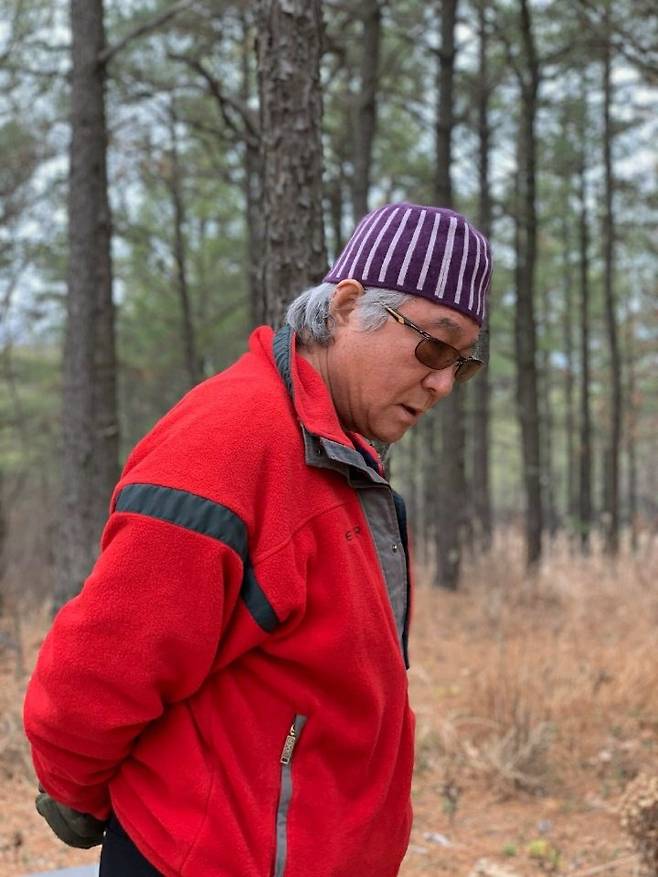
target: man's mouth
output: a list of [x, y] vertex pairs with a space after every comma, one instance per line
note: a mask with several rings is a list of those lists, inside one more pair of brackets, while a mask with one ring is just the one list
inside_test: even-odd
[[423, 410], [406, 404], [402, 403], [400, 407], [402, 407], [409, 415], [415, 419], [419, 417], [423, 412]]

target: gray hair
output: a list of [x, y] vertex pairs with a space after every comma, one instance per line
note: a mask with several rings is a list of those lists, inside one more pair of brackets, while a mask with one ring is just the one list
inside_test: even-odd
[[[331, 321], [329, 317], [329, 305], [337, 284], [326, 282], [306, 290], [292, 301], [287, 310], [286, 323], [292, 327], [304, 344], [317, 344], [321, 346], [328, 346], [332, 340]], [[398, 309], [413, 296], [407, 294], [380, 288], [368, 287], [357, 301], [357, 311], [361, 328], [365, 332], [371, 332], [380, 328], [387, 318], [384, 306]]]

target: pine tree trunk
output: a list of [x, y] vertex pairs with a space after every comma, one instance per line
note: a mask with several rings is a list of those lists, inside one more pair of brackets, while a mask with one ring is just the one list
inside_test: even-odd
[[111, 258], [110, 254], [111, 220], [107, 192], [105, 94], [105, 67], [96, 60], [105, 44], [102, 0], [71, 0], [70, 11], [72, 42], [70, 168], [69, 179], [69, 254], [66, 334], [63, 362], [62, 497], [54, 602], [56, 608], [78, 592], [93, 563], [113, 486], [117, 478], [118, 426], [116, 407], [116, 378]]
[[333, 251], [336, 257], [341, 253], [344, 244], [343, 225], [343, 191], [340, 178], [338, 177], [331, 181], [327, 188], [326, 194], [329, 205], [331, 224]]
[[[464, 393], [461, 385], [455, 384], [451, 394], [440, 402], [438, 408], [441, 436], [441, 452], [439, 456], [439, 494], [432, 495], [435, 501], [437, 574], [435, 583], [451, 590], [457, 590], [461, 566], [466, 488], [465, 465], [465, 436]], [[437, 114], [436, 143], [435, 200], [441, 207], [451, 207], [453, 202], [451, 173], [452, 161], [452, 137], [454, 125], [453, 94], [455, 55], [455, 29], [457, 0], [444, 0], [441, 4], [441, 45], [438, 70], [439, 102]]]
[[[472, 481], [471, 488], [476, 540], [479, 550], [487, 551], [491, 548], [493, 532], [489, 462], [490, 381], [488, 368], [484, 367], [472, 385], [473, 410], [472, 467]], [[489, 239], [492, 229], [492, 212], [489, 175], [490, 147], [489, 103], [490, 89], [488, 70], [488, 32], [485, 13], [486, 7], [484, 2], [478, 3], [479, 64], [478, 81], [479, 197], [478, 223], [480, 231]], [[489, 319], [491, 304], [491, 295], [485, 321], [481, 329], [478, 346], [480, 356], [487, 365], [489, 358]]]
[[436, 160], [434, 194], [438, 206], [451, 207], [453, 199], [451, 175], [452, 161], [452, 140], [454, 124], [454, 71], [456, 50], [455, 45], [455, 30], [457, 6], [457, 0], [440, 0], [438, 7], [440, 11], [441, 33], [441, 43], [439, 51], [439, 63], [437, 75], [438, 110], [436, 116]]
[[[577, 486], [575, 450], [574, 377], [575, 372], [572, 329], [574, 309], [573, 290], [573, 276], [571, 267], [570, 250], [572, 239], [566, 215], [563, 213], [562, 222], [563, 270], [564, 286], [563, 331], [565, 357], [565, 378], [564, 383], [566, 450], [566, 467], [565, 516], [570, 535], [572, 535], [573, 527], [578, 515], [577, 498]], [[565, 194], [564, 203], [568, 203], [568, 190]]]
[[586, 178], [586, 154], [585, 134], [587, 125], [586, 114], [585, 86], [583, 92], [583, 100], [579, 178], [580, 213], [579, 217], [580, 279], [580, 332], [581, 354], [580, 385], [580, 417], [579, 474], [578, 527], [580, 538], [581, 553], [588, 554], [590, 546], [590, 534], [592, 522], [592, 499], [591, 480], [592, 452], [590, 389], [589, 322], [589, 237]]
[[438, 458], [437, 421], [433, 411], [427, 414], [419, 427], [423, 435], [420, 459], [422, 476], [422, 533], [423, 563], [429, 569], [432, 562], [436, 528], [436, 508], [441, 495]]
[[[243, 190], [246, 207], [246, 222], [247, 238], [246, 257], [249, 291], [250, 313], [252, 326], [260, 325], [265, 321], [264, 300], [262, 289], [264, 236], [263, 213], [263, 171], [261, 146], [257, 129], [252, 133], [245, 122], [245, 135], [243, 147]], [[253, 74], [252, 76], [253, 35], [250, 25], [251, 19], [246, 10], [241, 10], [240, 17], [242, 42], [241, 49], [241, 71], [240, 94], [243, 107], [247, 108], [254, 95]], [[258, 129], [257, 119], [254, 118], [253, 128]]]
[[244, 146], [244, 192], [246, 205], [247, 235], [247, 257], [250, 309], [252, 324], [256, 326], [266, 322], [265, 301], [263, 293], [263, 256], [265, 244], [265, 233], [263, 211], [263, 174], [262, 155], [260, 147], [247, 140]]
[[637, 417], [636, 382], [634, 356], [635, 336], [632, 312], [628, 312], [626, 324], [626, 336], [625, 340], [626, 354], [627, 396], [626, 417], [627, 482], [628, 512], [630, 527], [630, 540], [632, 553], [637, 553], [639, 546], [638, 511], [637, 496], [637, 465], [636, 442]]
[[187, 264], [187, 244], [185, 232], [186, 214], [176, 126], [177, 120], [175, 109], [172, 102], [170, 123], [171, 145], [171, 160], [170, 171], [167, 182], [172, 203], [174, 218], [174, 228], [173, 249], [175, 268], [175, 286], [177, 290], [180, 304], [182, 347], [184, 355], [184, 361], [189, 387], [194, 386], [201, 380], [202, 374], [200, 360], [198, 355], [189, 288]]
[[265, 321], [274, 326], [281, 326], [287, 303], [305, 287], [320, 280], [326, 270], [322, 204], [322, 146], [321, 137], [322, 97], [319, 68], [322, 32], [321, 0], [257, 0], [258, 66], [263, 173], [264, 253], [262, 290]]
[[541, 484], [540, 433], [536, 360], [536, 333], [534, 296], [536, 253], [536, 137], [535, 130], [539, 84], [539, 70], [530, 14], [527, 0], [520, 0], [520, 23], [526, 72], [520, 83], [522, 102], [519, 121], [519, 182], [520, 196], [517, 214], [517, 238], [515, 346], [517, 365], [517, 402], [521, 429], [524, 483], [526, 499], [525, 532], [528, 568], [534, 567], [540, 560], [542, 548], [543, 517]]
[[409, 456], [409, 464], [408, 468], [409, 474], [409, 519], [410, 529], [413, 534], [421, 534], [421, 517], [420, 486], [422, 483], [422, 470], [420, 464], [420, 456], [421, 446], [419, 429], [410, 430], [408, 454]]
[[363, 24], [360, 57], [361, 64], [360, 85], [356, 100], [354, 126], [353, 191], [353, 216], [355, 224], [368, 212], [368, 199], [370, 184], [373, 143], [377, 124], [377, 98], [381, 17], [380, 0], [362, 0], [358, 8]]
[[[198, 325], [205, 326], [209, 319], [209, 309], [211, 292], [208, 280], [208, 265], [207, 246], [209, 236], [208, 232], [209, 220], [207, 216], [202, 215], [196, 218], [196, 239], [198, 243], [198, 251], [197, 271], [199, 292], [197, 309]], [[202, 373], [208, 371], [203, 354], [200, 359], [200, 366]]]
[[[619, 548], [619, 463], [622, 415], [621, 366], [618, 340], [614, 282], [615, 278], [615, 267], [614, 250], [615, 234], [613, 204], [614, 182], [612, 159], [612, 149], [613, 133], [610, 112], [612, 97], [611, 72], [611, 47], [608, 33], [603, 45], [603, 98], [604, 130], [603, 145], [605, 176], [605, 207], [603, 221], [604, 291], [605, 312], [610, 361], [610, 427], [609, 442], [605, 455], [604, 478], [604, 509], [605, 547], [608, 554], [617, 555]], [[609, 8], [604, 4], [605, 21], [609, 32]]]
[[[546, 525], [551, 539], [557, 535], [558, 523], [556, 504], [555, 472], [553, 462], [553, 438], [552, 389], [550, 358], [550, 351], [548, 346], [545, 342], [541, 348], [541, 380], [540, 384], [541, 394], [541, 427], [540, 434], [543, 441], [541, 453], [541, 459], [543, 468], [542, 483], [544, 488], [546, 519]], [[540, 302], [541, 306], [541, 320], [544, 332], [550, 333], [550, 316], [548, 296], [548, 289], [544, 283], [541, 290]]]

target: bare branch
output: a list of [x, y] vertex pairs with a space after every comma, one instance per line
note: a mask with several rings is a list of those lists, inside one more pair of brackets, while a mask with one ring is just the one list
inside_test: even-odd
[[32, 68], [27, 65], [16, 63], [7, 62], [3, 63], [0, 58], [0, 65], [4, 72], [44, 79], [51, 81], [58, 78], [64, 79], [68, 74], [68, 70]]
[[99, 54], [98, 59], [99, 63], [107, 65], [121, 51], [132, 41], [157, 29], [182, 12], [193, 6], [196, 0], [177, 0], [172, 6], [150, 19], [137, 26], [113, 46], [108, 46]]
[[[206, 82], [208, 90], [217, 102], [223, 119], [228, 128], [234, 132], [240, 139], [245, 139], [249, 146], [257, 147], [260, 141], [260, 136], [256, 121], [246, 105], [235, 98], [224, 93], [218, 79], [197, 59], [174, 53], [168, 53], [168, 57], [185, 64], [200, 75]], [[242, 119], [243, 127], [239, 126], [228, 111], [230, 109]]]
[[[637, 35], [621, 25], [620, 21], [611, 21], [609, 39], [611, 44], [620, 55], [646, 75], [654, 83], [658, 77], [658, 53], [655, 43], [651, 38], [652, 32], [649, 27], [649, 36], [647, 40], [642, 42]], [[602, 39], [603, 18], [600, 8], [590, 0], [579, 0], [579, 7], [587, 18], [589, 24], [593, 27], [598, 38]], [[653, 19], [653, 10], [647, 8], [642, 19], [646, 17], [648, 25]]]
[[492, 28], [495, 34], [500, 40], [503, 46], [508, 63], [513, 70], [521, 88], [523, 89], [526, 86], [524, 74], [519, 65], [517, 58], [513, 52], [512, 45], [507, 33], [501, 26], [496, 16], [492, 20]]
[[620, 858], [601, 865], [590, 867], [584, 870], [579, 871], [572, 877], [591, 877], [596, 874], [600, 874], [608, 870], [615, 870], [619, 865], [623, 864], [627, 865], [634, 861], [638, 863], [639, 857], [636, 853], [632, 855]]
[[558, 47], [551, 52], [545, 55], [541, 60], [541, 64], [550, 66], [560, 63], [566, 59], [568, 59], [571, 53], [573, 53], [573, 44], [569, 42], [564, 45]]

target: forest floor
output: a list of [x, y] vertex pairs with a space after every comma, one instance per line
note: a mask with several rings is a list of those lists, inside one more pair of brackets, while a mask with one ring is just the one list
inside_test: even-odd
[[[639, 773], [658, 774], [658, 557], [648, 546], [641, 557], [624, 556], [615, 567], [599, 555], [583, 561], [557, 549], [535, 582], [522, 575], [520, 546], [508, 541], [480, 563], [467, 567], [463, 589], [454, 594], [420, 583], [416, 593], [409, 678], [412, 704], [417, 714], [417, 753], [413, 792], [415, 819], [409, 850], [400, 877], [469, 876], [483, 857], [514, 875], [566, 874], [575, 877], [635, 875], [640, 872], [631, 842], [620, 826], [618, 808], [625, 788]], [[5, 636], [5, 643], [19, 635], [23, 653], [0, 648], [0, 877], [19, 877], [30, 872], [96, 861], [98, 852], [69, 850], [53, 839], [32, 807], [35, 782], [21, 730], [20, 713], [25, 677], [19, 665], [30, 667], [47, 622], [44, 611]]]

